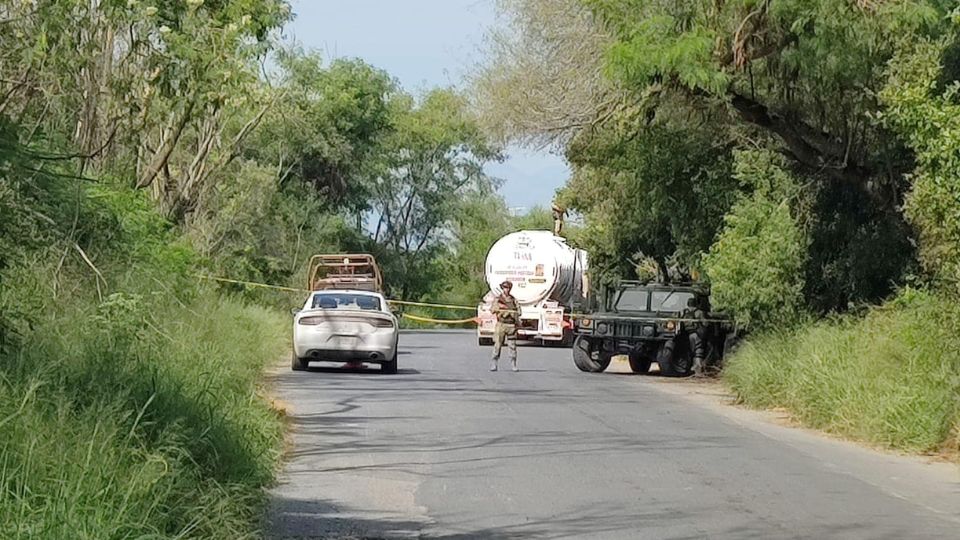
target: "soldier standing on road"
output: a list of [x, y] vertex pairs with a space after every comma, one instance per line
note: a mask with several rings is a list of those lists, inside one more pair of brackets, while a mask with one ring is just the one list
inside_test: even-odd
[[517, 325], [519, 310], [516, 300], [511, 294], [512, 286], [511, 281], [505, 281], [499, 285], [502, 291], [495, 301], [491, 310], [497, 319], [495, 331], [493, 351], [490, 370], [497, 371], [499, 359], [502, 347], [505, 341], [508, 348], [513, 371], [518, 371], [516, 342], [517, 334]]

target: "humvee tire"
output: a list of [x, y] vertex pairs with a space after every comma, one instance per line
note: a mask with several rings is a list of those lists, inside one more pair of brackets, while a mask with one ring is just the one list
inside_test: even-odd
[[593, 352], [590, 340], [581, 336], [577, 336], [572, 347], [574, 363], [581, 371], [593, 373], [603, 372], [609, 365], [613, 355], [608, 353], [599, 352], [597, 360], [593, 360]]

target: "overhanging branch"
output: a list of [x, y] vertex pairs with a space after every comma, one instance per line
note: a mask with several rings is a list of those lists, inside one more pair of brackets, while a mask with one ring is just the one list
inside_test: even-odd
[[841, 142], [833, 141], [829, 135], [799, 120], [788, 119], [770, 111], [768, 107], [754, 100], [734, 92], [731, 96], [730, 103], [742, 120], [771, 132], [778, 136], [785, 145], [788, 152], [801, 166], [836, 179], [864, 182], [870, 175], [870, 171], [862, 165], [848, 162], [847, 147]]

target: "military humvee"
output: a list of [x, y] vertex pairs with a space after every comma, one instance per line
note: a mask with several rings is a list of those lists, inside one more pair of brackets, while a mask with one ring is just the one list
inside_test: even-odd
[[573, 359], [579, 370], [587, 372], [602, 372], [607, 368], [614, 355], [627, 354], [632, 372], [646, 373], [653, 362], [657, 362], [662, 375], [675, 377], [686, 376], [693, 372], [695, 332], [702, 343], [704, 368], [718, 368], [723, 359], [725, 347], [731, 339], [734, 327], [723, 315], [710, 312], [709, 292], [705, 287], [694, 284], [653, 284], [636, 281], [622, 281], [614, 287], [605, 289], [598, 298], [593, 312], [574, 319], [574, 332]]

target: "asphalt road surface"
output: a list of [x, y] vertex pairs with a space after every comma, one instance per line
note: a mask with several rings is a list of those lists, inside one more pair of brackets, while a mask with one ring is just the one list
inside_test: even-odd
[[267, 538], [494, 538], [499, 539], [542, 538], [757, 538], [960, 538], [960, 476], [952, 465], [883, 454], [779, 424], [760, 414], [724, 404], [693, 383], [615, 373], [583, 374], [575, 369], [568, 349], [520, 347], [521, 372], [488, 372], [489, 348], [479, 348], [472, 332], [403, 333], [398, 375], [331, 369], [277, 373], [275, 391], [289, 406], [293, 433], [289, 461], [273, 492], [265, 527]]

